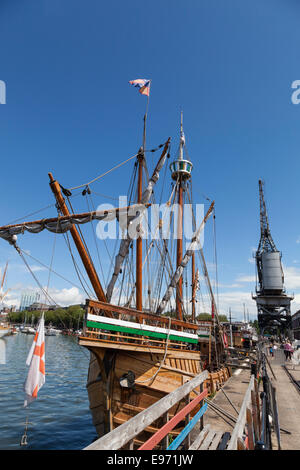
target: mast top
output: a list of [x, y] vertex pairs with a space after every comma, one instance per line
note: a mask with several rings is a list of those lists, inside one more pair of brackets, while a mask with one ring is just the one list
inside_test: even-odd
[[172, 179], [176, 180], [179, 178], [184, 179], [188, 179], [191, 177], [191, 173], [193, 166], [189, 159], [184, 159], [185, 137], [183, 129], [183, 113], [181, 110], [180, 131], [180, 136], [179, 151], [177, 159], [173, 161], [170, 165], [170, 169], [172, 174]]

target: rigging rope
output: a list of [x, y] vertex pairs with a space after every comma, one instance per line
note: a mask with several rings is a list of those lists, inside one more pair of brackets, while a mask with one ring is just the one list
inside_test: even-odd
[[91, 184], [103, 177], [105, 176], [114, 170], [120, 167], [126, 163], [134, 158], [136, 158], [138, 154], [136, 154], [131, 157], [117, 165], [109, 170], [93, 179], [87, 183], [75, 187], [69, 188], [69, 190], [73, 190], [85, 187], [87, 187]]
[[20, 248], [19, 248], [22, 253], [41, 265], [42, 266], [56, 275], [65, 281], [69, 283], [73, 286], [81, 290], [82, 288], [68, 279], [64, 277], [60, 274], [55, 271], [56, 270], [50, 269], [50, 267], [46, 265], [36, 258], [32, 256], [32, 255], [25, 251]]
[[[73, 190], [81, 188], [87, 187], [91, 184], [103, 177], [105, 176], [116, 169], [117, 169], [125, 164], [129, 161], [137, 157], [138, 155], [139, 154], [135, 154], [124, 161], [120, 163], [104, 173], [96, 177], [87, 183], [75, 187], [69, 188], [69, 190]], [[144, 150], [144, 154], [146, 152], [155, 152], [161, 148], [166, 144], [164, 143], [162, 144], [160, 144], [157, 148], [148, 150]]]
[[45, 299], [47, 297], [52, 303], [58, 306], [58, 305], [45, 290], [41, 285], [34, 273], [27, 262], [20, 248], [15, 244], [14, 246], [16, 250], [19, 254], [26, 266], [29, 271], [42, 292], [45, 295]]
[[158, 369], [153, 376], [149, 378], [142, 381], [135, 381], [135, 383], [140, 384], [153, 380], [154, 380], [157, 375], [161, 369], [165, 361], [167, 355], [169, 339], [171, 326], [171, 317], [168, 317], [169, 321], [168, 331], [165, 346], [165, 351], [163, 359], [162, 359]]

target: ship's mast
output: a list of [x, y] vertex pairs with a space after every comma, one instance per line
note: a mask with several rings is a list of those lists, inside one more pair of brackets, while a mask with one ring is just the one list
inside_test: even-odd
[[[142, 238], [139, 236], [136, 241], [136, 309], [142, 312], [143, 304], [143, 300], [142, 296], [143, 288], [142, 265]], [[138, 186], [137, 190], [138, 194], [138, 198], [137, 202], [142, 204], [143, 184], [143, 169], [145, 156], [146, 140], [146, 125], [148, 112], [149, 102], [149, 94], [147, 97], [146, 111], [144, 117], [143, 140], [143, 144], [139, 151], [137, 158], [138, 164]], [[138, 230], [140, 230], [142, 226], [138, 226]]]
[[195, 314], [196, 308], [195, 310], [196, 294], [196, 284], [195, 265], [195, 253], [193, 253], [192, 256], [192, 321], [193, 323], [195, 322], [196, 312]]
[[[136, 309], [140, 311], [142, 310], [142, 281], [143, 283], [142, 276], [142, 238], [138, 237], [136, 241]], [[137, 155], [138, 165], [138, 203], [142, 203], [142, 182], [143, 172], [144, 150], [144, 146], [139, 152], [138, 157]], [[139, 225], [138, 230], [142, 229]], [[145, 137], [145, 130], [144, 132], [144, 139]]]
[[[172, 172], [172, 179], [176, 182], [178, 194], [178, 206], [177, 229], [177, 256], [176, 263], [178, 269], [182, 261], [183, 226], [183, 193], [185, 182], [190, 178], [192, 169], [192, 164], [190, 161], [183, 158], [185, 142], [185, 138], [183, 130], [183, 114], [181, 111], [180, 134], [180, 139], [178, 159], [171, 163], [170, 168]], [[178, 282], [176, 292], [176, 304], [177, 318], [181, 320], [183, 319], [182, 308], [182, 275]]]

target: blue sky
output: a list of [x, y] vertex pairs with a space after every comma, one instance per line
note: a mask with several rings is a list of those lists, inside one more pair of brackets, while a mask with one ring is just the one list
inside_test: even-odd
[[[283, 252], [287, 289], [296, 294], [293, 311], [300, 307], [300, 223], [298, 215], [299, 197], [300, 106], [291, 103], [292, 82], [300, 78], [298, 46], [300, 38], [300, 4], [295, 0], [203, 0], [142, 2], [58, 0], [2, 0], [0, 7], [1, 80], [6, 81], [7, 103], [0, 106], [1, 184], [1, 225], [20, 219], [54, 202], [48, 184], [48, 170], [67, 188], [82, 184], [136, 153], [142, 138], [142, 119], [146, 101], [127, 81], [137, 78], [150, 78], [152, 82], [147, 133], [148, 148], [155, 147], [171, 135], [173, 156], [178, 144], [179, 111], [183, 109], [187, 148], [194, 164], [193, 177], [194, 200], [203, 204], [205, 195], [216, 200], [216, 216], [220, 310], [227, 312], [230, 305], [235, 316], [241, 319], [244, 301], [254, 318], [256, 305], [252, 302], [254, 265], [250, 257], [259, 240], [258, 178], [264, 179], [271, 229], [277, 247]], [[0, 266], [10, 261], [6, 287], [12, 287], [8, 300], [14, 303], [23, 288], [33, 284], [16, 253], [3, 240], [0, 244]], [[95, 185], [94, 191], [112, 197], [126, 193], [133, 163], [129, 163]], [[45, 263], [50, 264], [53, 240], [49, 234], [20, 236], [20, 246]], [[57, 243], [53, 268], [78, 284], [64, 246], [60, 239]], [[59, 302], [82, 299], [82, 294], [66, 282], [53, 277], [50, 285]], [[31, 263], [45, 286], [49, 275]], [[212, 263], [209, 227], [206, 234], [208, 261]], [[54, 216], [56, 209], [52, 207], [32, 217]], [[87, 209], [79, 195], [75, 200], [78, 211]], [[110, 202], [98, 195], [94, 203]], [[149, 168], [155, 159], [150, 155]]]

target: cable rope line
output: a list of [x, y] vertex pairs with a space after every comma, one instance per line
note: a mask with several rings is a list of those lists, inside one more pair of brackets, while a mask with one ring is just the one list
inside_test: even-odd
[[45, 268], [50, 271], [54, 274], [78, 289], [82, 290], [82, 286], [79, 286], [63, 276], [52, 269], [48, 266], [43, 263], [38, 259], [34, 257], [26, 251], [19, 248], [21, 252], [25, 255], [29, 257], [34, 261], [38, 263]]
[[[69, 192], [76, 189], [85, 188], [89, 186], [93, 183], [102, 178], [113, 171], [119, 168], [125, 164], [138, 156], [138, 154], [136, 154], [132, 156], [113, 167], [109, 170], [94, 178], [88, 182], [71, 188], [68, 188]], [[162, 144], [160, 144], [156, 149], [143, 150], [144, 154], [146, 152], [155, 152], [161, 148], [164, 147], [165, 143]]]
[[[103, 280], [105, 280], [104, 272], [103, 269], [102, 265], [99, 251], [95, 233], [93, 221], [91, 221], [91, 229], [95, 245], [98, 259], [99, 265], [102, 275]], [[87, 193], [85, 197], [86, 197], [86, 201], [88, 210], [88, 212], [91, 212], [91, 210], [88, 198], [89, 194]]]
[[[56, 241], [57, 232], [59, 225], [59, 219], [58, 217], [56, 231], [54, 237], [52, 252], [50, 264], [50, 268], [48, 274], [48, 278], [46, 290], [46, 291], [48, 295], [50, 281], [52, 265], [53, 265], [54, 255], [55, 251]], [[46, 302], [46, 296], [45, 298], [45, 304]]]
[[59, 306], [55, 301], [46, 291], [42, 286], [32, 270], [30, 266], [23, 255], [22, 251], [16, 244], [14, 245], [16, 250], [19, 254], [27, 268], [30, 273], [34, 279], [41, 291], [45, 296], [46, 299], [47, 297], [49, 302], [51, 305], [51, 303], [56, 305]]
[[[63, 236], [70, 254], [71, 258], [73, 262], [74, 268], [77, 275], [79, 281], [82, 287], [82, 288], [89, 298], [95, 298], [95, 295], [89, 293], [87, 290], [90, 290], [90, 288], [85, 280], [85, 279], [80, 270], [78, 264], [77, 264], [72, 251], [69, 238], [67, 233], [66, 232]], [[84, 281], [87, 287], [87, 289], [85, 288], [83, 284], [83, 280]]]
[[[51, 204], [49, 204], [49, 205], [35, 211], [14, 220], [4, 225], [11, 225], [19, 221], [22, 221], [47, 209], [57, 207], [55, 202]], [[81, 194], [81, 192], [79, 192], [77, 193], [69, 196], [73, 198]]]
[[93, 183], [110, 173], [118, 168], [119, 168], [125, 164], [129, 161], [137, 157], [138, 154], [136, 154], [130, 157], [126, 160], [120, 163], [109, 170], [93, 179], [87, 183], [74, 187], [68, 189], [71, 191], [76, 189], [85, 188], [89, 186]]
[[[171, 327], [171, 317], [168, 317], [169, 321], [167, 337], [166, 339], [164, 356], [157, 370], [153, 375], [153, 376], [149, 378], [142, 381], [135, 381], [135, 383], [140, 384], [148, 382], [154, 380], [157, 375], [160, 371], [165, 362], [166, 357], [167, 355], [169, 339]], [[150, 351], [150, 348], [149, 349]]]
[[213, 229], [214, 247], [214, 255], [215, 267], [215, 271], [216, 281], [215, 279], [216, 284], [215, 286], [217, 297], [217, 305], [219, 311], [219, 302], [218, 283], [218, 267], [217, 254], [216, 235], [216, 223], [215, 219], [216, 219], [215, 213], [215, 209], [214, 208], [213, 221]]
[[[106, 239], [101, 240], [103, 241], [106, 249], [106, 251], [109, 257], [111, 262], [113, 261], [110, 253], [107, 246]], [[92, 206], [94, 212], [96, 212], [95, 204], [94, 204], [91, 194], [89, 194], [90, 200], [90, 202]], [[117, 197], [116, 199], [118, 200]]]

